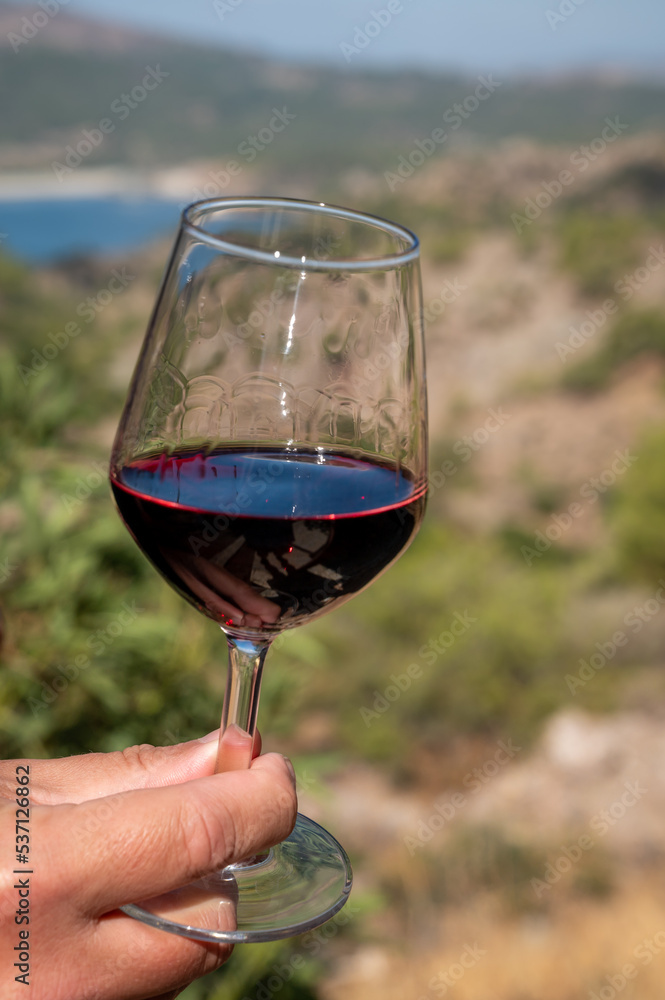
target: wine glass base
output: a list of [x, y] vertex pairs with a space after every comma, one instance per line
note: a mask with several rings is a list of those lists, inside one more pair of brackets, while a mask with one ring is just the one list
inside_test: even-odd
[[231, 943], [265, 942], [295, 936], [319, 926], [337, 913], [347, 900], [352, 884], [352, 869], [346, 853], [334, 837], [309, 818], [298, 813], [295, 829], [286, 840], [272, 848], [261, 860], [249, 865], [234, 864], [185, 887], [137, 904], [128, 904], [120, 908], [124, 913], [161, 930], [197, 940]]

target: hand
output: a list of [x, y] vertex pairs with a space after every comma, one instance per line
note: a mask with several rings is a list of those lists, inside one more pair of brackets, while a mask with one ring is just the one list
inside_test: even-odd
[[[186, 556], [179, 552], [176, 572], [193, 593], [214, 615], [216, 620], [242, 627], [261, 628], [264, 623], [274, 624], [280, 616], [281, 610], [279, 604], [258, 594], [254, 588], [208, 560], [194, 556]], [[225, 600], [222, 595], [230, 599]], [[188, 568], [188, 562], [192, 568]]]
[[[0, 761], [0, 954], [4, 980], [0, 993], [5, 1000], [28, 996], [23, 984], [15, 981], [20, 929], [29, 929], [30, 1000], [169, 1000], [193, 980], [217, 968], [229, 957], [232, 946], [197, 942], [146, 926], [117, 910], [118, 906], [154, 896], [268, 848], [284, 839], [293, 827], [296, 813], [295, 782], [290, 764], [277, 753], [255, 758], [249, 769], [213, 775], [218, 733], [172, 747], [139, 746], [117, 753], [83, 755], [59, 760]], [[30, 865], [14, 863], [17, 787], [30, 788]], [[15, 884], [29, 877], [29, 924], [14, 922], [20, 894]], [[29, 764], [29, 786], [16, 785], [16, 767]], [[23, 867], [34, 872], [30, 876], [13, 872]]]

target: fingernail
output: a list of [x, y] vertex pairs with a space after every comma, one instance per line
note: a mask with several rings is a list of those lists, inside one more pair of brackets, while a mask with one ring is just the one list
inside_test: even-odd
[[214, 741], [219, 741], [220, 730], [219, 728], [215, 730], [200, 738], [198, 741], [202, 743], [210, 743]]
[[291, 777], [294, 786], [295, 788], [296, 782], [296, 776], [295, 771], [293, 765], [289, 759], [285, 756], [282, 756]]

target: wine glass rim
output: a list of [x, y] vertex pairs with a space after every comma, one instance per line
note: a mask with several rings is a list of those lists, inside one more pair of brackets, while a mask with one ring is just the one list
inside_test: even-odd
[[[378, 216], [326, 203], [281, 197], [242, 196], [205, 199], [192, 203], [183, 209], [181, 228], [190, 235], [203, 240], [209, 245], [227, 253], [260, 263], [304, 271], [349, 272], [387, 270], [400, 268], [418, 258], [420, 244], [417, 236], [408, 228]], [[278, 208], [296, 211], [316, 213], [365, 224], [406, 242], [405, 249], [389, 254], [364, 258], [296, 257], [258, 249], [238, 242], [227, 241], [207, 231], [200, 221], [193, 218], [198, 212], [236, 208]]]

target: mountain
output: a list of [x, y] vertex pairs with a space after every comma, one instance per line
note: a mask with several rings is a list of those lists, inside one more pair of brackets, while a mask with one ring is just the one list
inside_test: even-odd
[[[7, 97], [0, 112], [0, 169], [48, 169], [85, 138], [84, 129], [101, 138], [85, 157], [86, 165], [120, 164], [146, 168], [200, 158], [227, 158], [250, 162], [248, 148], [260, 152], [264, 165], [296, 172], [316, 171], [326, 176], [358, 164], [381, 170], [392, 159], [411, 152], [419, 144], [436, 152], [472, 142], [485, 143], [520, 135], [552, 143], [588, 143], [601, 133], [607, 117], [625, 122], [631, 132], [661, 129], [665, 122], [665, 85], [660, 80], [569, 76], [555, 79], [502, 79], [416, 72], [361, 72], [354, 69], [287, 65], [249, 53], [185, 43], [99, 23], [73, 15], [64, 9], [35, 27], [32, 9], [3, 4], [0, 8], [0, 88]], [[447, 131], [446, 145], [431, 138], [436, 129]], [[274, 119], [277, 109], [289, 125]]]

